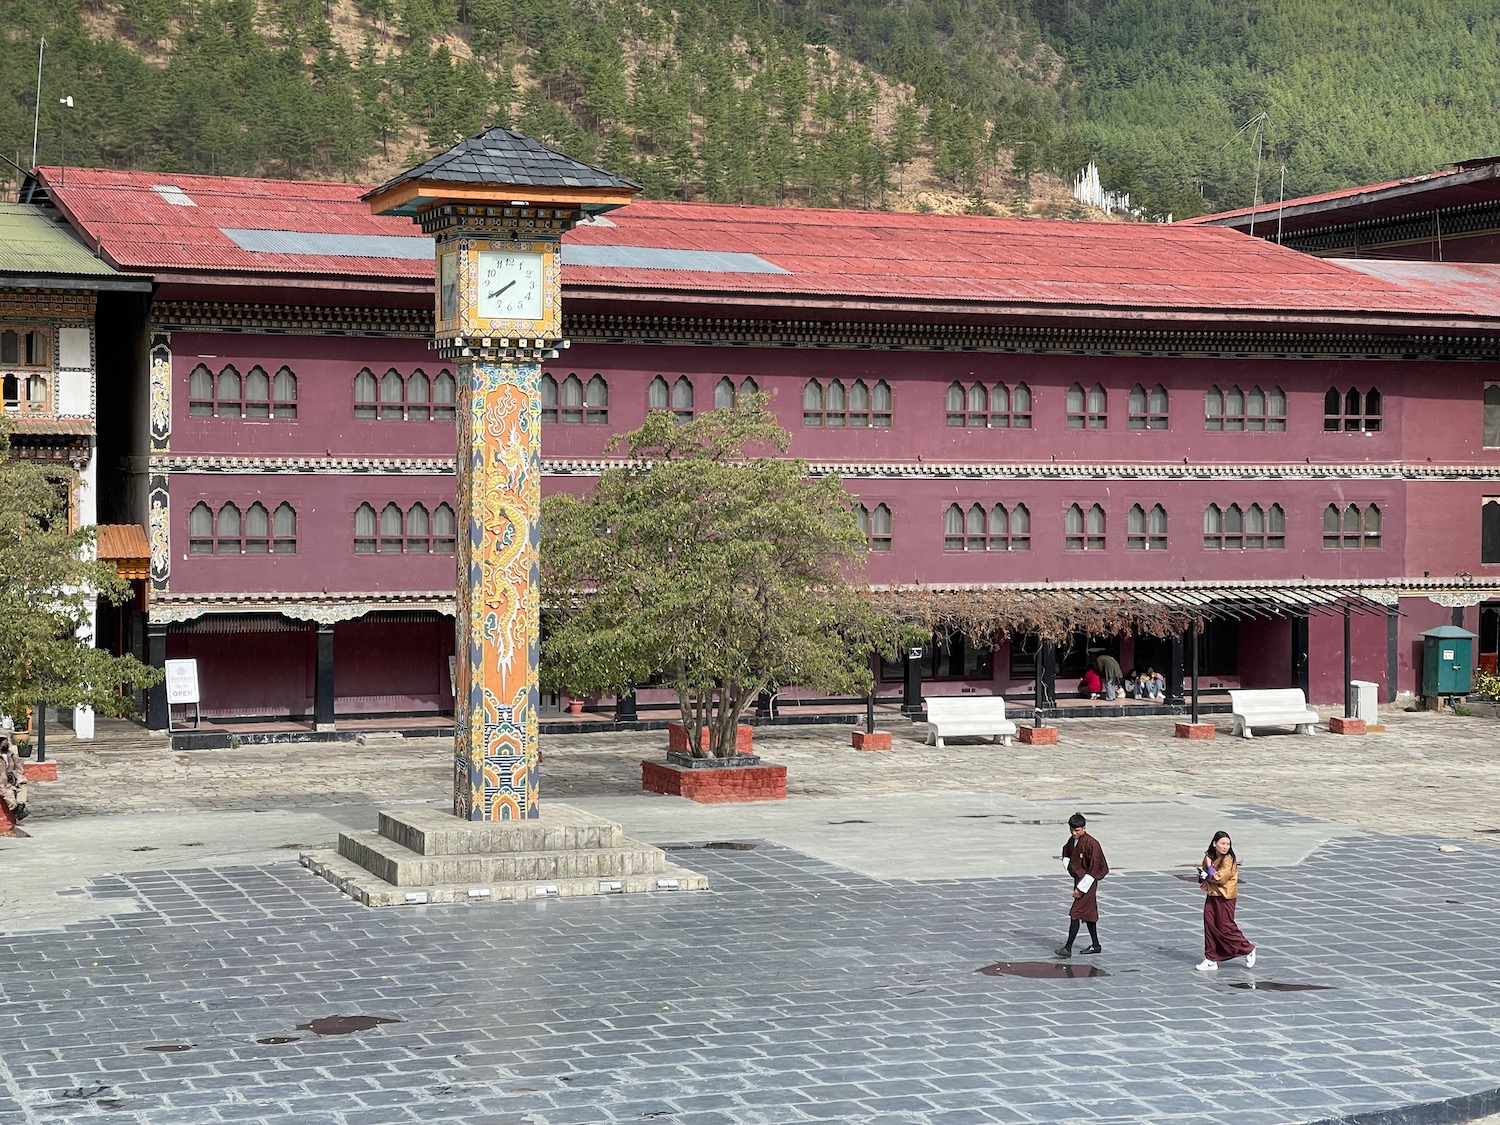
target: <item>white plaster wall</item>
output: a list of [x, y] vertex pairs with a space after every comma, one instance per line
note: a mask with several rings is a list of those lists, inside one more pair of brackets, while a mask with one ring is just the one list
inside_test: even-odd
[[92, 412], [93, 397], [92, 390], [93, 373], [89, 370], [64, 369], [59, 371], [56, 377], [56, 392], [54, 400], [57, 412], [60, 416], [89, 416]]
[[86, 327], [62, 327], [59, 331], [59, 342], [58, 355], [60, 368], [85, 369], [92, 369], [91, 329]]

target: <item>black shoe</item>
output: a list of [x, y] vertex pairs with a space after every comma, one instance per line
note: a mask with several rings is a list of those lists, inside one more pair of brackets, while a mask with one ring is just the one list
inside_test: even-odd
[[13, 810], [14, 819], [18, 822], [25, 819], [29, 816], [29, 812], [25, 804], [21, 804]]
[[1103, 952], [1102, 947], [1097, 943], [1085, 948], [1081, 952], [1084, 954], [1097, 954]]
[[1071, 946], [1064, 945], [1055, 951], [1055, 955], [1060, 958], [1071, 958], [1073, 952]]

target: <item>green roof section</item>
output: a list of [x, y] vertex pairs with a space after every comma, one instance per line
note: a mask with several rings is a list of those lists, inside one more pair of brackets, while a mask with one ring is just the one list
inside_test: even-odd
[[0, 275], [33, 275], [52, 278], [117, 277], [119, 272], [94, 255], [72, 232], [69, 226], [50, 208], [32, 204], [0, 203]]

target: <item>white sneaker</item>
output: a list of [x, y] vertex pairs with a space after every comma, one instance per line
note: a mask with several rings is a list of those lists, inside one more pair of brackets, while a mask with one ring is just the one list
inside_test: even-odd
[[1196, 970], [1201, 971], [1216, 971], [1218, 967], [1217, 963], [1206, 958], [1203, 961], [1195, 966]]
[[1257, 950], [1253, 948], [1246, 957], [1245, 963], [1248, 968], [1252, 968], [1255, 966], [1257, 958]]

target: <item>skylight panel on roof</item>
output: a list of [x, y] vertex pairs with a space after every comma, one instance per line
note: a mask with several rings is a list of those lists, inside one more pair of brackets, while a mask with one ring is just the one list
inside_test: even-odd
[[434, 243], [430, 236], [377, 235], [228, 228], [221, 228], [221, 232], [243, 250], [255, 253], [288, 254], [318, 256], [379, 258], [409, 260], [431, 259], [434, 255]]
[[787, 274], [791, 272], [755, 254], [743, 252], [707, 251], [620, 246], [566, 245], [562, 248], [564, 265], [720, 273]]
[[178, 187], [171, 185], [153, 185], [152, 189], [167, 203], [176, 206], [195, 207], [196, 203], [188, 194]]

